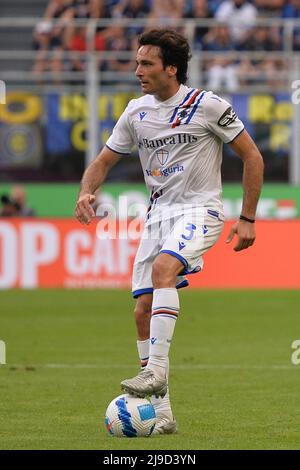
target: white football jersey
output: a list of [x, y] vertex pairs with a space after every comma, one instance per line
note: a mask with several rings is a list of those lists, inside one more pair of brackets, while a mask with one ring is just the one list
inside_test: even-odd
[[210, 91], [200, 90], [181, 85], [177, 93], [167, 101], [158, 101], [153, 95], [146, 95], [138, 99], [131, 100], [114, 128], [112, 134], [106, 143], [107, 147], [120, 154], [130, 155], [133, 145], [137, 146], [146, 184], [151, 194], [148, 222], [168, 218], [191, 208], [206, 208], [216, 212], [222, 221], [224, 217], [221, 196], [221, 174], [222, 152], [223, 143], [230, 143], [243, 131], [244, 127], [229, 103]]

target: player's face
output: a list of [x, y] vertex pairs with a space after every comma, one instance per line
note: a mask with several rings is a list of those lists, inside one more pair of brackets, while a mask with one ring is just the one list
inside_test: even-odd
[[141, 84], [142, 90], [145, 94], [157, 95], [158, 97], [165, 96], [169, 88], [173, 86], [174, 83], [177, 83], [176, 76], [177, 69], [173, 66], [168, 66], [164, 68], [162, 60], [160, 56], [160, 48], [156, 46], [147, 45], [139, 48], [136, 59], [137, 65], [136, 71], [135, 73]]

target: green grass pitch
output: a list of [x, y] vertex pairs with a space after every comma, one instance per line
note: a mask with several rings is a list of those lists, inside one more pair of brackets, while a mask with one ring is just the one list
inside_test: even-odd
[[171, 362], [170, 387], [174, 413], [179, 425], [179, 434], [136, 439], [116, 438], [108, 435], [104, 425], [104, 413], [109, 402], [120, 393], [119, 383], [124, 378], [134, 375], [138, 369], [133, 316], [133, 302], [128, 291], [35, 291], [0, 291], [0, 339], [6, 342], [8, 364], [0, 366], [0, 449], [76, 449], [132, 450], [256, 449], [300, 449], [299, 409], [300, 367], [291, 364], [292, 342], [300, 337], [299, 321], [300, 303], [300, 291], [187, 291], [181, 293], [181, 312], [177, 323], [170, 356]]

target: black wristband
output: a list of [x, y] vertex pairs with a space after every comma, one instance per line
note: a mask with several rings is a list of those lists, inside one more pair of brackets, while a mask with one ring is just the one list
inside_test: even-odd
[[240, 215], [239, 219], [253, 224], [254, 222], [255, 224], [255, 219], [250, 219], [242, 215]]

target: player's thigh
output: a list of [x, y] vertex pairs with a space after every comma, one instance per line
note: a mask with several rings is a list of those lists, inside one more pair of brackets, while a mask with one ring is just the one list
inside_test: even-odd
[[152, 271], [152, 281], [154, 288], [171, 287], [175, 287], [177, 283], [177, 277], [181, 272], [183, 267], [181, 261], [172, 255], [165, 253], [160, 253], [155, 260], [153, 264]]
[[175, 257], [182, 263], [183, 267], [182, 273], [186, 274], [198, 272], [202, 269], [203, 265], [202, 255], [214, 245], [218, 239], [223, 229], [224, 223], [217, 218], [207, 215], [204, 211], [200, 211], [194, 214], [184, 215], [177, 220], [169, 236], [164, 243], [160, 253], [165, 253]]

